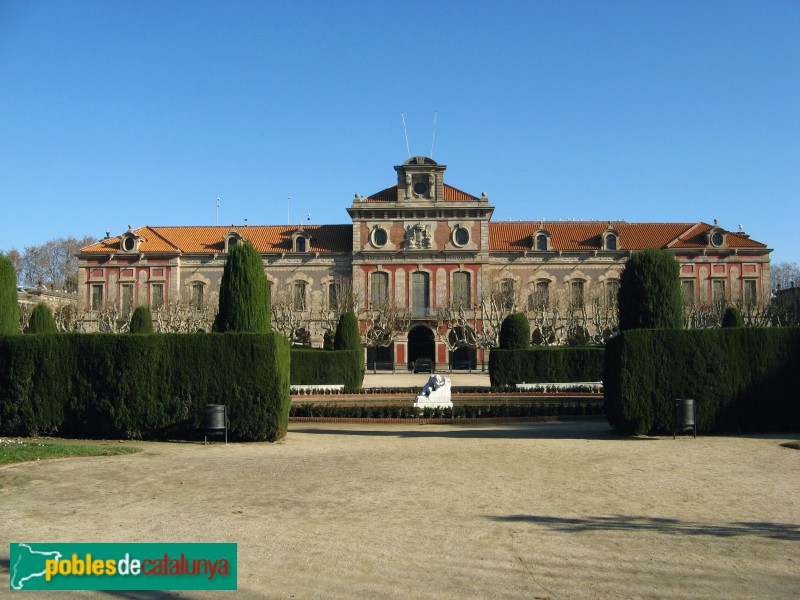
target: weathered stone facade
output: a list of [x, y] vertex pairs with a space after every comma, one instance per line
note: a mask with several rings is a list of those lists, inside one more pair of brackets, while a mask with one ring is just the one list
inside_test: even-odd
[[[262, 255], [272, 290], [275, 327], [290, 332], [295, 341], [321, 346], [325, 332], [335, 323], [335, 313], [351, 305], [360, 316], [364, 333], [391, 313], [404, 327], [387, 348], [370, 352], [371, 359], [403, 366], [422, 356], [442, 365], [454, 358], [474, 364], [484, 360], [481, 347], [490, 347], [499, 318], [511, 310], [527, 311], [538, 342], [563, 343], [575, 335], [599, 339], [605, 330], [613, 330], [618, 278], [632, 251], [648, 247], [665, 248], [681, 263], [681, 278], [687, 302], [697, 304], [720, 302], [759, 305], [769, 301], [769, 248], [746, 235], [703, 223], [554, 222], [491, 222], [493, 207], [485, 193], [476, 197], [444, 183], [445, 166], [424, 157], [415, 157], [396, 167], [397, 184], [368, 197], [355, 196], [347, 210], [352, 224], [306, 226], [142, 227], [83, 249], [80, 255], [79, 300], [88, 321], [102, 310], [118, 311], [121, 318], [137, 303], [165, 308], [180, 304], [213, 316], [228, 246], [246, 238]], [[455, 346], [466, 346], [451, 354]]]

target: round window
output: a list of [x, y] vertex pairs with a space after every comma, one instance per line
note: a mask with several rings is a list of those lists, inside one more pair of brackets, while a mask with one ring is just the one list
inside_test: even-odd
[[469, 241], [469, 233], [467, 229], [463, 227], [457, 227], [454, 232], [454, 243], [459, 246], [466, 245]]
[[135, 246], [135, 242], [133, 238], [131, 237], [126, 237], [123, 241], [123, 250], [128, 251], [128, 252], [133, 251]]
[[426, 194], [428, 190], [428, 186], [426, 183], [422, 182], [418, 182], [414, 184], [413, 189], [416, 194], [420, 195], [424, 195]]
[[388, 239], [388, 235], [385, 229], [379, 227], [374, 229], [373, 234], [373, 244], [378, 247], [382, 247], [387, 243]]
[[712, 236], [711, 241], [714, 246], [720, 246], [723, 244], [724, 240], [722, 233], [719, 232], [715, 232]]

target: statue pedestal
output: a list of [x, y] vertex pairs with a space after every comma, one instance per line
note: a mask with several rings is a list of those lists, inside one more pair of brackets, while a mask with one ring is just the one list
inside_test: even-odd
[[416, 408], [452, 408], [453, 404], [451, 400], [451, 379], [437, 375], [432, 375], [421, 391], [417, 396], [413, 405]]

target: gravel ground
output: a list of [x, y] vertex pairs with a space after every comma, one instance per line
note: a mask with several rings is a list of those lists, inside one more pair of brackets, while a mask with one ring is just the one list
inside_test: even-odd
[[[761, 436], [619, 439], [601, 422], [482, 425], [414, 425], [293, 424], [285, 441], [275, 444], [134, 443], [145, 452], [120, 457], [62, 459], [0, 468], [0, 589], [8, 589], [8, 541], [197, 542], [238, 542], [239, 592], [76, 592], [73, 598], [205, 598], [237, 595], [245, 598], [789, 598], [800, 594], [800, 451], [780, 447], [787, 437]], [[25, 598], [50, 597], [60, 594], [27, 592]]]

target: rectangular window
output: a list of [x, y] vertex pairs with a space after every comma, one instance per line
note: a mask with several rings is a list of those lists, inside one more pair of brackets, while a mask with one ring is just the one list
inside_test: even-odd
[[712, 280], [712, 297], [714, 303], [725, 303], [726, 301], [725, 280]]
[[453, 273], [452, 303], [453, 307], [460, 308], [471, 308], [471, 282], [470, 273], [461, 271]]
[[744, 280], [744, 302], [745, 306], [751, 307], [756, 305], [758, 301], [757, 292], [757, 282], [754, 280]]
[[496, 296], [496, 302], [501, 309], [509, 311], [514, 310], [516, 303], [514, 284], [514, 280], [510, 279], [505, 279], [500, 282], [499, 291], [498, 289]]
[[388, 297], [388, 273], [380, 272], [375, 272], [370, 275], [370, 306], [374, 308], [385, 304]]
[[682, 290], [683, 302], [685, 306], [695, 306], [695, 288], [693, 280], [684, 280], [681, 282]]
[[93, 311], [97, 311], [103, 308], [103, 284], [95, 284], [91, 286], [91, 307]]
[[534, 293], [529, 296], [529, 310], [542, 310], [548, 306], [549, 298], [549, 281], [539, 281], [535, 283]]
[[619, 280], [614, 279], [606, 281], [606, 306], [612, 307], [617, 305], [619, 288]]
[[294, 300], [293, 304], [295, 310], [300, 311], [304, 311], [306, 307], [306, 282], [295, 282], [294, 287]]
[[328, 291], [328, 308], [332, 310], [337, 309], [339, 304], [340, 289], [341, 285], [337, 282], [329, 284]]
[[155, 284], [151, 284], [151, 306], [153, 310], [158, 310], [163, 308], [164, 302], [164, 284], [159, 283]]
[[428, 272], [413, 272], [411, 279], [411, 303], [412, 315], [417, 316], [428, 316], [430, 311], [430, 281]]
[[131, 313], [133, 301], [133, 284], [125, 283], [120, 285], [121, 311], [123, 317], [128, 317]]
[[200, 282], [196, 282], [192, 284], [191, 293], [191, 298], [190, 303], [192, 308], [196, 310], [202, 310], [204, 303], [204, 284]]
[[572, 281], [570, 288], [570, 302], [572, 308], [582, 308], [584, 305], [584, 281]]

